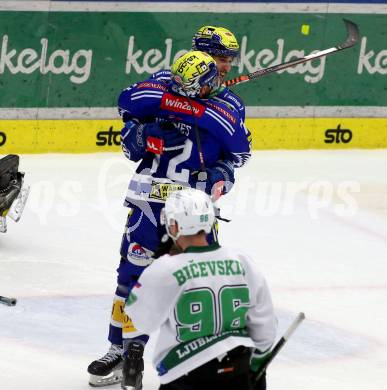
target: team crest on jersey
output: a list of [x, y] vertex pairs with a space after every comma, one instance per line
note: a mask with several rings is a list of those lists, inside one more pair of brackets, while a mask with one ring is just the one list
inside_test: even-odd
[[189, 115], [193, 115], [196, 117], [201, 117], [205, 111], [205, 107], [199, 103], [192, 100], [188, 100], [187, 98], [180, 96], [173, 95], [169, 93], [165, 93], [162, 98], [161, 104], [160, 108], [166, 110], [185, 114]]
[[137, 265], [146, 265], [152, 260], [151, 258], [153, 254], [153, 252], [143, 247], [139, 244], [134, 242], [129, 245], [128, 252], [128, 256], [130, 259], [130, 261]]

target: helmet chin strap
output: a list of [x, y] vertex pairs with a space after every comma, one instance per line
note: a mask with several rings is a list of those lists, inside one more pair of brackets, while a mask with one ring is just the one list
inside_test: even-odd
[[174, 227], [175, 226], [177, 226], [177, 231], [175, 235], [173, 235], [170, 231], [170, 225], [166, 224], [166, 228], [167, 234], [176, 244], [177, 239], [181, 236], [181, 233], [179, 228], [175, 221]]

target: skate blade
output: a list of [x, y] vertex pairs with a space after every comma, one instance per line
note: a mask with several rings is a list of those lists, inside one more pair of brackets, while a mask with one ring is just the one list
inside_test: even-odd
[[109, 376], [104, 376], [90, 375], [89, 384], [90, 386], [95, 387], [101, 387], [108, 386], [113, 384], [120, 383], [122, 379], [122, 369], [121, 369], [113, 371], [111, 374], [107, 375]]

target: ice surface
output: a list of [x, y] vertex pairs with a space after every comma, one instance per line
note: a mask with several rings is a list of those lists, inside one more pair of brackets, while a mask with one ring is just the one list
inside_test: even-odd
[[[222, 244], [241, 248], [253, 255], [269, 282], [278, 316], [281, 334], [299, 311], [305, 311], [307, 318], [272, 364], [268, 375], [269, 389], [346, 390], [387, 390], [387, 150], [357, 151], [288, 151], [256, 152], [248, 165], [238, 171], [237, 182], [231, 193], [221, 200], [222, 214], [233, 219], [229, 224], [221, 222], [220, 239]], [[104, 354], [108, 348], [106, 337], [122, 230], [126, 219], [126, 209], [122, 207], [125, 188], [135, 166], [119, 154], [91, 154], [87, 155], [21, 155], [21, 169], [26, 172], [26, 183], [31, 185], [30, 197], [20, 223], [8, 222], [8, 233], [0, 235], [0, 295], [18, 297], [18, 304], [14, 307], [0, 306], [0, 389], [17, 390], [28, 388], [39, 390], [65, 390], [88, 389], [87, 365], [94, 359]], [[152, 345], [147, 345], [144, 390], [158, 389], [158, 379], [150, 364]], [[109, 388], [120, 389], [119, 384]]]

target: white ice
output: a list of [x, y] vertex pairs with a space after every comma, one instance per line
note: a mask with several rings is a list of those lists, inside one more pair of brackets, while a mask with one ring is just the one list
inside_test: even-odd
[[[307, 318], [269, 368], [268, 381], [270, 390], [365, 390], [387, 390], [387, 150], [357, 151], [286, 151], [256, 152], [251, 162], [238, 172], [238, 185], [221, 201], [223, 216], [233, 218], [231, 223], [220, 223], [220, 239], [222, 244], [241, 248], [253, 255], [269, 282], [278, 315], [281, 334], [299, 311], [304, 311]], [[21, 155], [21, 169], [26, 172], [26, 180], [31, 186], [30, 198], [19, 223], [8, 222], [8, 233], [0, 235], [0, 295], [17, 297], [19, 301], [15, 307], [0, 306], [0, 390], [71, 390], [88, 389], [87, 364], [107, 351], [108, 345], [106, 338], [121, 236], [126, 216], [122, 203], [126, 187], [134, 166], [118, 153], [79, 155]], [[151, 342], [146, 351], [145, 390], [158, 389], [158, 379], [150, 364]], [[119, 384], [109, 389], [120, 389]]]

